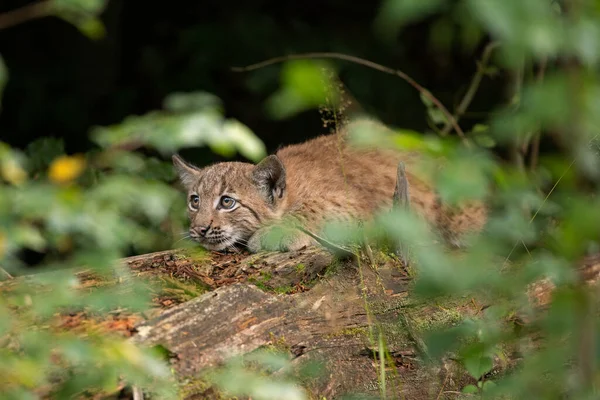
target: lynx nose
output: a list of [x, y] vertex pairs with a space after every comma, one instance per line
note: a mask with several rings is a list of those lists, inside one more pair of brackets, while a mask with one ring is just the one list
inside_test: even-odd
[[191, 236], [195, 236], [193, 235], [205, 237], [209, 230], [210, 230], [211, 224], [212, 222], [206, 226], [202, 227], [201, 226], [199, 227], [190, 228], [190, 230]]

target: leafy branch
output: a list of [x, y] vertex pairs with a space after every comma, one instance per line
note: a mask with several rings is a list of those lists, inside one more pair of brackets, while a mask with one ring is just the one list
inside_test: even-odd
[[[486, 45], [481, 58], [477, 65], [477, 72], [473, 77], [467, 90], [467, 91], [456, 109], [454, 116], [454, 120], [458, 122], [459, 118], [466, 112], [479, 88], [481, 81], [486, 73], [487, 66], [491, 57], [493, 50], [497, 48], [501, 43], [494, 41]], [[440, 133], [443, 136], [449, 133], [452, 127], [451, 121], [447, 120], [446, 124], [442, 129]]]
[[292, 60], [309, 59], [339, 59], [361, 65], [392, 75], [399, 77], [405, 81], [433, 103], [445, 116], [448, 122], [458, 135], [466, 146], [470, 146], [470, 142], [466, 137], [463, 131], [458, 124], [456, 119], [448, 110], [439, 99], [438, 99], [428, 90], [417, 82], [407, 74], [401, 70], [390, 68], [363, 58], [345, 54], [333, 52], [314, 52], [310, 53], [295, 54], [276, 57], [243, 67], [232, 67], [231, 70], [235, 72], [247, 72], [263, 68], [267, 66]]

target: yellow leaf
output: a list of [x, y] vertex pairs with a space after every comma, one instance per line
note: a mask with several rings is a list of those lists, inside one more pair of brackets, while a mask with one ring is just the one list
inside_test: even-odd
[[13, 184], [17, 185], [23, 182], [27, 179], [27, 174], [19, 164], [12, 158], [3, 159], [0, 165], [0, 171], [3, 178], [7, 181]]
[[61, 184], [68, 183], [80, 176], [84, 169], [86, 164], [84, 157], [80, 155], [75, 155], [73, 156], [61, 156], [55, 159], [50, 165], [48, 175], [51, 181]]

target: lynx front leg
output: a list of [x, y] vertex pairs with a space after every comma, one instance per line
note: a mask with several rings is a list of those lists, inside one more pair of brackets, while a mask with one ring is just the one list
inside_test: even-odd
[[[409, 209], [410, 205], [409, 186], [404, 163], [400, 162], [397, 169], [397, 180], [393, 197], [393, 204], [392, 209], [394, 210]], [[401, 259], [404, 265], [408, 264], [408, 247], [400, 241], [396, 241], [395, 246], [394, 253]]]

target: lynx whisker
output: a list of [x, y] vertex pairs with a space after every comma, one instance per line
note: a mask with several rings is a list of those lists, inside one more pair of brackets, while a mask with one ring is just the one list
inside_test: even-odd
[[187, 235], [179, 239], [173, 243], [173, 246], [186, 239], [190, 239], [191, 237], [188, 233]]

